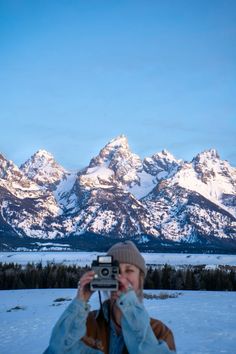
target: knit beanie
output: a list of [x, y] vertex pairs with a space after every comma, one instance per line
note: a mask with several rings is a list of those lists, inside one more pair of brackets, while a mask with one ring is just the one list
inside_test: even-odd
[[138, 249], [132, 241], [124, 241], [126, 242], [121, 242], [117, 243], [110, 248], [107, 253], [107, 255], [112, 256], [113, 256], [113, 260], [116, 260], [120, 263], [126, 263], [134, 265], [140, 269], [144, 274], [146, 276], [147, 271], [146, 268], [145, 261]]

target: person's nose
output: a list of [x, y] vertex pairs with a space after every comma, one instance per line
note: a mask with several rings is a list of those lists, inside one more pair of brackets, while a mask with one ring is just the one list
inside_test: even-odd
[[124, 270], [120, 269], [119, 275], [123, 277], [124, 277], [126, 273], [125, 272]]

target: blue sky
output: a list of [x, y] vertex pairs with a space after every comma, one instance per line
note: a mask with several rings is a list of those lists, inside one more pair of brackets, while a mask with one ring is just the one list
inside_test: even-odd
[[216, 148], [222, 159], [226, 159], [236, 167], [236, 2], [232, 0], [205, 0], [191, 1], [145, 0], [141, 1], [91, 0], [40, 1], [0, 0], [0, 124], [1, 130], [0, 151], [7, 158], [20, 165], [39, 149], [45, 149], [52, 153], [60, 164], [69, 169], [76, 169], [86, 166], [90, 160], [110, 140], [120, 134], [127, 136], [131, 150], [143, 158], [167, 148], [177, 158], [190, 160], [199, 152], [209, 148]]

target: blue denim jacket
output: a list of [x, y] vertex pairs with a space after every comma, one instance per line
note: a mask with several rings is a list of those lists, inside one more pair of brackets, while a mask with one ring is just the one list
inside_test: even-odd
[[[129, 291], [121, 296], [117, 301], [117, 305], [120, 309], [122, 313], [121, 325], [124, 341], [128, 351], [131, 354], [172, 354], [176, 352], [170, 351], [165, 341], [159, 341], [156, 337], [150, 325], [150, 321], [149, 316], [143, 304], [138, 299], [134, 291]], [[103, 354], [101, 350], [91, 348], [84, 343], [81, 339], [86, 333], [86, 321], [90, 308], [88, 304], [78, 299], [74, 299], [61, 316], [53, 329], [49, 345], [44, 354]]]

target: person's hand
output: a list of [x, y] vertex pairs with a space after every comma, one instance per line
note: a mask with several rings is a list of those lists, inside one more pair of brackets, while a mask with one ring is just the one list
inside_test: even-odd
[[93, 292], [90, 289], [90, 282], [93, 280], [95, 273], [94, 271], [87, 271], [80, 279], [77, 294], [77, 298], [83, 301], [87, 302], [91, 296]]
[[119, 288], [117, 294], [119, 296], [123, 293], [125, 293], [134, 288], [132, 286], [131, 284], [126, 277], [123, 276], [119, 274], [117, 278], [117, 279], [119, 283]]

